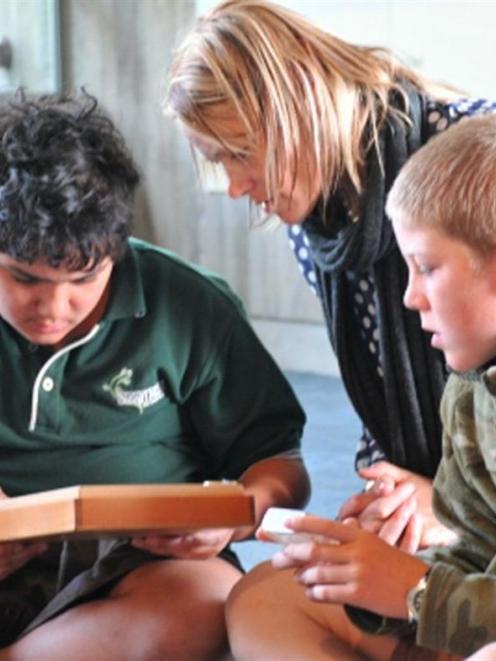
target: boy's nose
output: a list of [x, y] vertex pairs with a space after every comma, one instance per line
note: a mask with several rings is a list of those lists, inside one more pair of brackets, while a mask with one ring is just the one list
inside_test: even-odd
[[65, 283], [60, 284], [51, 284], [44, 287], [40, 294], [37, 307], [39, 315], [45, 318], [53, 320], [60, 320], [65, 316], [69, 303], [69, 291]]
[[403, 299], [403, 303], [407, 308], [412, 309], [416, 309], [415, 306], [415, 295], [412, 287], [410, 283], [408, 283], [407, 287], [404, 293]]
[[408, 308], [414, 310], [420, 310], [426, 308], [426, 299], [424, 295], [416, 289], [410, 281], [409, 282], [403, 296], [403, 304]]

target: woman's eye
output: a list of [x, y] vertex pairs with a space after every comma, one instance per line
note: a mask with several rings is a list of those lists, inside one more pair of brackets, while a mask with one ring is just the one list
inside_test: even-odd
[[246, 162], [251, 156], [250, 152], [248, 148], [242, 148], [238, 150], [229, 153], [228, 158], [231, 162]]
[[238, 163], [243, 161], [243, 155], [236, 153], [230, 153], [224, 160], [230, 163]]

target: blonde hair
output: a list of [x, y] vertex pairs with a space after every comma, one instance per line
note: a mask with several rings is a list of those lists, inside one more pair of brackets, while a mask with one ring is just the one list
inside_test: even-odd
[[486, 255], [496, 247], [496, 114], [463, 119], [457, 124], [432, 139], [411, 157], [399, 173], [388, 196], [386, 211], [393, 222], [415, 227], [432, 227], [455, 239], [461, 240], [481, 255]]
[[[407, 123], [408, 101], [401, 82], [406, 82], [435, 96], [449, 96], [449, 90], [431, 83], [398, 62], [388, 50], [353, 45], [327, 33], [290, 10], [263, 0], [226, 0], [200, 19], [176, 52], [171, 68], [166, 105], [167, 112], [195, 131], [212, 138], [236, 155], [237, 150], [222, 119], [239, 118], [248, 138], [264, 146], [266, 155], [266, 183], [270, 199], [276, 199], [280, 183], [287, 172], [292, 173], [294, 185], [297, 169], [302, 166], [310, 177], [319, 181], [324, 200], [339, 186], [355, 208], [363, 187], [362, 176], [365, 154], [372, 144], [377, 144], [378, 134], [389, 112], [399, 113]], [[391, 93], [396, 93], [400, 108], [391, 108]]]

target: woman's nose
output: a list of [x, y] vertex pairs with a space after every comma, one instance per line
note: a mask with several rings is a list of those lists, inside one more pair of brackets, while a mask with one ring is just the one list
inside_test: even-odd
[[242, 197], [248, 194], [249, 187], [241, 182], [235, 182], [230, 179], [228, 189], [228, 195], [233, 199], [237, 199]]
[[254, 181], [252, 177], [241, 168], [226, 168], [226, 174], [228, 178], [228, 195], [233, 199], [237, 199], [246, 195], [248, 195], [254, 186]]

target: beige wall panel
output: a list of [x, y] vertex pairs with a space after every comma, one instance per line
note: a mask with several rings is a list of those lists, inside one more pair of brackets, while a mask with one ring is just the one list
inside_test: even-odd
[[136, 234], [171, 249], [222, 274], [243, 299], [250, 315], [262, 318], [290, 321], [320, 322], [322, 318], [318, 303], [300, 275], [283, 229], [271, 233], [261, 230], [249, 230], [248, 209], [246, 202], [234, 202], [221, 195], [202, 193], [198, 184], [189, 148], [178, 127], [169, 119], [164, 118], [160, 105], [171, 51], [193, 20], [195, 3], [189, 0], [61, 0], [62, 42], [64, 87], [72, 92], [82, 85], [101, 100], [124, 133], [143, 172], [143, 184], [139, 198]]
[[322, 322], [322, 313], [318, 301], [301, 276], [297, 263], [292, 255], [285, 227], [281, 226], [274, 228], [250, 227], [248, 204], [246, 200], [233, 201], [222, 195], [205, 193], [203, 197], [203, 210], [200, 217], [199, 228], [200, 261], [210, 268], [217, 269], [221, 264], [223, 273], [242, 298], [253, 317], [291, 321]]
[[66, 89], [76, 90], [82, 85], [102, 101], [124, 133], [143, 174], [143, 183], [139, 203], [139, 215], [136, 231], [140, 236], [170, 247], [193, 259], [197, 258], [196, 223], [198, 214], [197, 197], [192, 190], [195, 175], [186, 144], [171, 122], [164, 118], [160, 105], [165, 74], [171, 50], [181, 26], [188, 22], [194, 8], [193, 3], [186, 0], [62, 0], [62, 13], [64, 65], [64, 80]]
[[21, 85], [31, 93], [54, 92], [59, 84], [58, 55], [59, 42], [58, 37], [58, 23], [57, 0], [0, 0], [0, 41], [7, 40], [11, 50], [11, 59], [7, 68], [0, 67], [0, 93], [11, 93]]

